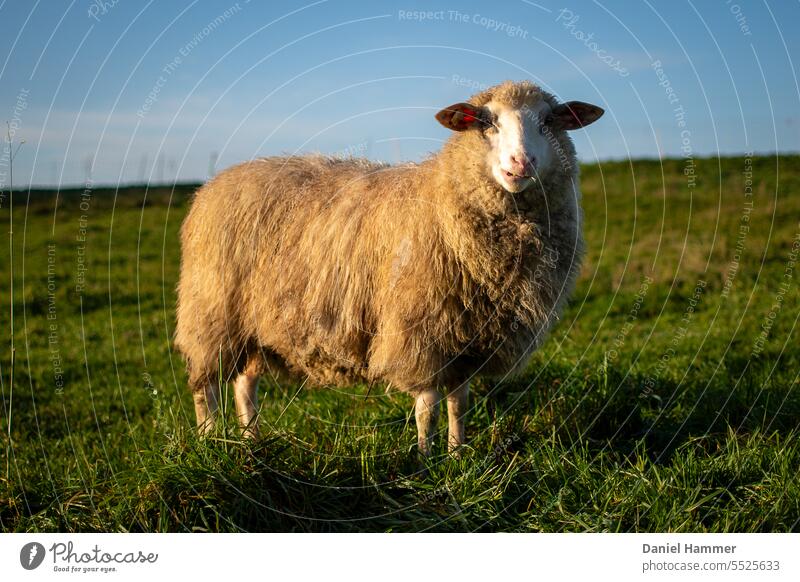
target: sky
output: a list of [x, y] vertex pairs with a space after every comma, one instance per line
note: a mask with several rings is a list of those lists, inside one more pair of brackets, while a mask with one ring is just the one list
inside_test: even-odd
[[[81, 0], [0, 0], [0, 104], [15, 141], [25, 140], [13, 164], [14, 187], [203, 180], [228, 165], [256, 157], [311, 152], [360, 156], [391, 162], [419, 161], [438, 149], [449, 133], [434, 120], [435, 111], [505, 79], [530, 79], [561, 99], [592, 102], [606, 109], [606, 115], [593, 126], [572, 133], [582, 161], [610, 159], [703, 156], [800, 151], [800, 88], [798, 84], [800, 3], [739, 0], [608, 2], [561, 0], [370, 2], [327, 0], [280, 2]], [[8, 187], [8, 155], [0, 158], [0, 186]]]

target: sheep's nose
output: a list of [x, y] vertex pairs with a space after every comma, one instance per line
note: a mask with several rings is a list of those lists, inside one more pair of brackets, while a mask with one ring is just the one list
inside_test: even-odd
[[511, 156], [511, 170], [520, 175], [529, 175], [533, 170], [535, 166], [535, 158], [526, 156], [525, 154], [515, 154]]

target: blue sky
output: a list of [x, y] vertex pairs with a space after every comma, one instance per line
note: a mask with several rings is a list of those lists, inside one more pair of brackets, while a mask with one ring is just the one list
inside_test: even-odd
[[[0, 3], [0, 103], [18, 138], [27, 140], [14, 166], [16, 185], [80, 184], [90, 175], [95, 183], [206, 179], [213, 157], [218, 168], [258, 156], [313, 151], [362, 155], [391, 162], [420, 159], [438, 148], [448, 133], [432, 118], [437, 109], [468, 97], [476, 88], [508, 79], [531, 79], [562, 98], [594, 102], [608, 111], [596, 125], [573, 134], [582, 160], [721, 154], [800, 151], [800, 91], [798, 84], [800, 3], [745, 1], [593, 2], [573, 1], [441, 2], [345, 2], [340, 0], [288, 2], [135, 2], [128, 0], [59, 1], [7, 0]], [[6, 177], [5, 157], [0, 165], [0, 181]]]

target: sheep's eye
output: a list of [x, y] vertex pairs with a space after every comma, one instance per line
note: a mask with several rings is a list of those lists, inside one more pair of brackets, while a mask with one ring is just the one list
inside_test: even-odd
[[544, 134], [550, 130], [550, 125], [553, 120], [553, 115], [549, 114], [540, 119], [539, 128], [539, 134]]
[[499, 128], [497, 124], [497, 116], [491, 112], [487, 112], [482, 118], [483, 124], [483, 132], [493, 131], [499, 131]]

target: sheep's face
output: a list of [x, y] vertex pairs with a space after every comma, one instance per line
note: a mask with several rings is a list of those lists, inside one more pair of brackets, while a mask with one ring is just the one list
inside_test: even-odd
[[515, 104], [492, 100], [480, 107], [465, 103], [459, 103], [444, 109], [437, 114], [437, 119], [446, 127], [455, 131], [478, 131], [482, 133], [488, 170], [498, 185], [510, 193], [518, 193], [524, 191], [548, 173], [559, 158], [557, 151], [560, 147], [561, 132], [586, 126], [596, 120], [604, 113], [600, 107], [580, 102], [569, 102], [552, 107], [546, 100], [542, 98]]

